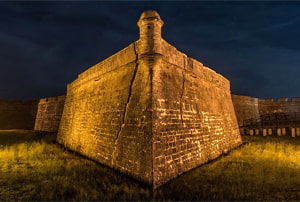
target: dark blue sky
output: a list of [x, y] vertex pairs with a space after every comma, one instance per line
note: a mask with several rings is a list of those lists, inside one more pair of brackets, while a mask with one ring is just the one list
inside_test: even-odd
[[65, 94], [66, 84], [72, 82], [78, 74], [137, 40], [139, 36], [139, 31], [136, 23], [143, 10], [153, 9], [158, 12], [165, 23], [162, 30], [163, 38], [179, 50], [196, 59], [224, 76], [230, 80], [232, 93], [264, 98], [273, 97], [300, 97], [300, 2], [275, 2], [269, 1], [241, 2], [237, 1], [227, 2], [207, 2], [203, 1], [179, 2], [155, 2], [151, 1], [143, 2], [138, 1], [124, 2], [103, 2], [99, 1], [83, 2], [58, 1], [52, 2], [0, 2], [0, 98], [13, 99], [33, 99], [60, 95]]

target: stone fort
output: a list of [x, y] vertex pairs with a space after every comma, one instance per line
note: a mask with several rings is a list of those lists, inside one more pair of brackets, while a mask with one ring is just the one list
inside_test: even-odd
[[300, 111], [300, 98], [272, 100], [254, 98], [230, 94], [230, 82], [225, 78], [196, 60], [179, 51], [160, 36], [163, 22], [158, 13], [154, 11], [144, 11], [137, 24], [140, 29], [140, 38], [122, 50], [78, 75], [78, 79], [67, 85], [67, 95], [25, 102], [0, 100], [0, 129], [31, 129], [45, 131], [58, 132], [57, 141], [64, 146], [85, 156], [128, 175], [154, 187], [158, 187], [169, 180], [189, 170], [216, 158], [226, 152], [238, 146], [242, 143], [240, 134], [265, 134], [270, 135], [270, 129], [283, 135], [289, 133], [293, 136], [300, 136], [300, 127], [287, 125], [262, 125], [263, 116], [277, 113], [292, 115]]

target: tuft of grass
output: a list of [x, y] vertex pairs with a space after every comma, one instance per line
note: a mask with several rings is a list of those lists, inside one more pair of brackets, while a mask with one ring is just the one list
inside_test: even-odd
[[54, 142], [56, 134], [21, 130], [13, 130], [9, 131], [0, 131], [0, 178], [0, 200], [6, 201], [17, 200], [25, 201], [32, 200], [300, 200], [300, 138], [293, 139], [285, 137], [264, 137], [250, 136], [243, 137], [245, 145], [216, 160], [192, 170], [184, 174], [153, 191], [149, 188], [113, 170], [70, 152]]

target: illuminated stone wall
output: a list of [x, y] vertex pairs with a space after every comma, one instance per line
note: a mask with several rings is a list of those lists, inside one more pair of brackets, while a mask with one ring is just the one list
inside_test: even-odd
[[258, 119], [260, 115], [259, 108], [259, 100], [260, 99], [247, 96], [243, 96], [237, 95], [232, 94], [232, 99], [235, 111], [239, 126], [242, 126], [244, 120], [252, 118]]
[[277, 113], [285, 113], [291, 116], [294, 116], [295, 112], [300, 112], [300, 98], [294, 98], [288, 99], [290, 98], [268, 99], [263, 99], [250, 97], [248, 96], [232, 95], [232, 99], [234, 106], [239, 126], [243, 126], [243, 121], [247, 119], [255, 118], [257, 119], [262, 115]]
[[161, 57], [157, 57], [157, 64], [154, 68], [153, 82], [153, 157], [154, 181], [155, 185], [159, 185], [191, 169], [217, 157], [235, 147], [241, 144], [241, 140], [235, 115], [230, 93], [230, 85], [228, 80], [202, 64], [180, 52], [163, 40], [162, 44]]
[[67, 87], [67, 94], [62, 118], [58, 135], [58, 141], [67, 147], [91, 158], [99, 162], [114, 168], [130, 175], [148, 184], [152, 184], [152, 180], [151, 113], [151, 89], [150, 70], [148, 66], [142, 63], [142, 59], [138, 59], [137, 47], [137, 41], [116, 54], [92, 67], [78, 76], [78, 78]]
[[161, 29], [163, 22], [155, 11], [147, 11], [142, 14], [138, 23], [140, 30], [140, 39], [114, 55], [90, 68], [79, 75], [77, 79], [68, 85], [65, 104], [57, 139], [62, 144], [71, 149], [155, 187], [160, 185], [184, 172], [215, 158], [242, 143], [231, 99], [228, 80], [195, 60], [178, 51], [161, 38]]
[[28, 129], [32, 130], [34, 127], [35, 120], [37, 109], [37, 105], [38, 101], [27, 101], [25, 102], [17, 100], [6, 100], [0, 99], [0, 129]]
[[300, 98], [279, 98], [277, 99], [259, 99], [259, 110], [261, 115], [264, 114], [269, 114], [278, 112], [282, 112], [288, 114], [292, 116], [295, 112], [300, 112]]
[[61, 118], [65, 101], [65, 96], [60, 96], [56, 97], [44, 98], [39, 100], [34, 129], [35, 130], [43, 131], [56, 132], [58, 131], [59, 125]]

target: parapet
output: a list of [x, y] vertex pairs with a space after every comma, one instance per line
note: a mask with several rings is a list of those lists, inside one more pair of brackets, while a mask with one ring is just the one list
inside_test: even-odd
[[290, 101], [289, 98], [279, 98], [278, 97], [277, 102], [289, 102]]
[[259, 97], [259, 101], [263, 103], [275, 102], [275, 99], [274, 98], [260, 99]]
[[287, 103], [300, 102], [300, 97], [296, 97], [288, 98], [284, 97], [280, 98], [265, 98], [267, 99], [261, 98], [257, 98], [248, 96], [240, 95], [231, 94], [233, 99], [237, 100], [241, 100], [245, 101], [247, 100], [249, 101], [255, 99], [262, 104], [275, 103]]
[[180, 51], [175, 47], [170, 44], [164, 40], [162, 38], [161, 43], [161, 50], [160, 54], [162, 55], [162, 59], [171, 64], [175, 65], [179, 68], [183, 68], [184, 70], [189, 72], [193, 74], [193, 75], [216, 85], [216, 87], [228, 89], [230, 88], [230, 83], [228, 79], [227, 79], [210, 68], [205, 66], [200, 62], [193, 58], [189, 57], [185, 54]]
[[40, 99], [39, 102], [40, 103], [55, 102], [64, 102], [65, 101], [65, 97], [67, 96], [63, 95], [62, 96], [50, 97]]
[[123, 66], [136, 60], [135, 45], [136, 41], [120, 51], [111, 56], [104, 60], [89, 68], [83, 72], [79, 74], [76, 80], [69, 84], [68, 83], [68, 88], [73, 87], [79, 86], [80, 85], [91, 80], [93, 80], [97, 81], [99, 77], [114, 70]]
[[295, 97], [290, 99], [292, 100], [290, 101], [295, 102], [300, 102], [300, 97]]

